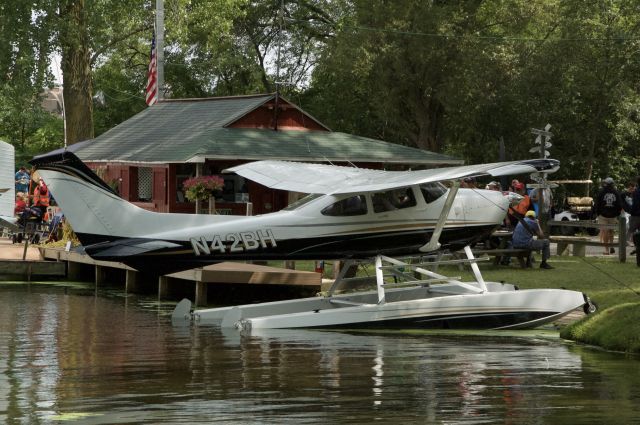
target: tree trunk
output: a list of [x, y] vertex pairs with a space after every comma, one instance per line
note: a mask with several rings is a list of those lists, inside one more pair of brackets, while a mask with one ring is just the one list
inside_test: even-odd
[[63, 91], [68, 144], [94, 138], [92, 110], [92, 85], [90, 59], [91, 61], [85, 4], [85, 0], [62, 0], [60, 10], [61, 27], [60, 34], [60, 41], [62, 52]]
[[441, 149], [439, 137], [442, 117], [444, 113], [444, 109], [441, 103], [433, 97], [420, 103], [421, 107], [416, 113], [416, 122], [418, 129], [416, 136], [416, 146], [420, 149], [427, 150], [433, 152], [440, 152]]

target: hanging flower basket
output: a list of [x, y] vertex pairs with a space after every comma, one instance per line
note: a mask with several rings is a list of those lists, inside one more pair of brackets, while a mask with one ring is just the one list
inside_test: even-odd
[[186, 198], [190, 201], [198, 201], [207, 199], [214, 194], [213, 193], [222, 189], [224, 185], [224, 180], [218, 176], [202, 176], [198, 177], [195, 177], [188, 179], [183, 182], [183, 188], [185, 191]]

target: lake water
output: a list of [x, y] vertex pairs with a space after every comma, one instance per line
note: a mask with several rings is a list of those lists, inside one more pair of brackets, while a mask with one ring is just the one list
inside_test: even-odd
[[272, 331], [249, 336], [211, 326], [172, 327], [169, 319], [170, 307], [115, 292], [99, 292], [65, 285], [0, 284], [0, 422], [9, 424], [216, 423], [270, 424], [363, 423], [478, 424], [501, 423], [524, 424], [640, 424], [640, 360], [562, 342], [553, 331], [451, 334], [424, 332], [357, 333], [313, 331]]

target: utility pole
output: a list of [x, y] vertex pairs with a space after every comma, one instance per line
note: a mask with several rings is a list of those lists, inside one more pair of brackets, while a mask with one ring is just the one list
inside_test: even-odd
[[158, 92], [157, 97], [160, 102], [164, 97], [164, 0], [156, 0], [156, 48], [157, 70], [157, 82]]

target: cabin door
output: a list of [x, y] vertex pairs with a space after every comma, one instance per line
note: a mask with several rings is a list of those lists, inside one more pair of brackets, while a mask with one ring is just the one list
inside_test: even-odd
[[167, 168], [153, 168], [153, 190], [152, 197], [153, 201], [156, 205], [156, 211], [161, 212], [168, 212], [167, 191]]

